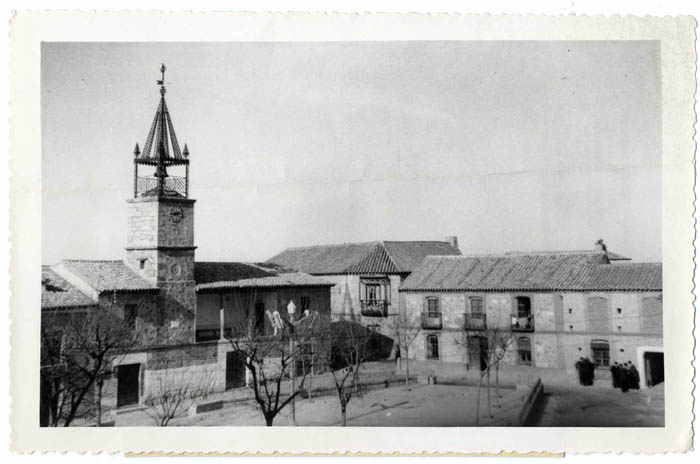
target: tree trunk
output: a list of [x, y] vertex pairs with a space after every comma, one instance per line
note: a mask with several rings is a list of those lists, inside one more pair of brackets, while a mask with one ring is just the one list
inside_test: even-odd
[[483, 380], [483, 372], [480, 372], [479, 383], [477, 393], [476, 417], [476, 421], [475, 425], [479, 427], [480, 406], [480, 397]]
[[342, 424], [343, 427], [347, 426], [347, 414], [346, 410], [347, 406], [346, 404], [341, 404]]
[[501, 408], [501, 404], [500, 399], [501, 398], [499, 380], [499, 363], [496, 363], [496, 382], [495, 386], [496, 390], [497, 406], [499, 408]]
[[487, 412], [489, 417], [492, 418], [491, 405], [491, 392], [490, 373], [490, 369], [491, 371], [490, 365], [487, 369]]
[[409, 361], [407, 356], [405, 364], [405, 384], [407, 389], [410, 390], [410, 384], [409, 380], [410, 376], [409, 369]]
[[99, 380], [97, 384], [97, 397], [96, 401], [97, 411], [97, 425], [100, 426], [102, 425], [102, 399], [103, 385], [103, 381]]
[[273, 425], [274, 416], [265, 415], [266, 426], [270, 427], [271, 426]]

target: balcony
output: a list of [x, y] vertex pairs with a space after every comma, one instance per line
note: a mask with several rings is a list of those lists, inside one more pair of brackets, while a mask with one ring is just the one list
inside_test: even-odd
[[486, 314], [473, 315], [471, 314], [465, 314], [465, 324], [464, 329], [470, 331], [484, 331], [487, 327], [486, 318]]
[[[187, 197], [188, 192], [187, 177], [182, 177], [170, 176], [165, 179], [162, 196]], [[158, 179], [154, 177], [137, 177], [134, 187], [135, 187], [135, 196], [139, 197], [156, 196], [159, 194], [158, 189]]]
[[512, 315], [511, 320], [511, 330], [514, 332], [533, 332], [535, 328], [534, 318], [533, 315], [524, 316]]
[[361, 300], [361, 315], [367, 317], [387, 317], [389, 304], [386, 300]]
[[421, 327], [424, 329], [442, 329], [442, 317], [440, 312], [430, 312], [426, 313], [422, 313], [421, 322]]

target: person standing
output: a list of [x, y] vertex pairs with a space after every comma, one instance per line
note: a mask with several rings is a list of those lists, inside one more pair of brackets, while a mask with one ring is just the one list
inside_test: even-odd
[[584, 375], [585, 377], [584, 370], [584, 358], [580, 357], [578, 361], [575, 363], [575, 367], [578, 373], [578, 376], [580, 385], [584, 385]]
[[621, 366], [620, 371], [620, 380], [619, 378], [620, 383], [620, 387], [622, 392], [625, 393], [629, 391], [629, 377], [630, 377], [628, 368], [627, 367], [627, 363], [625, 363]]
[[610, 369], [611, 374], [612, 378], [612, 384], [615, 389], [619, 388], [619, 367], [617, 362], [616, 361]]
[[630, 388], [635, 390], [639, 390], [640, 386], [640, 379], [639, 372], [631, 361], [629, 361], [630, 384]]

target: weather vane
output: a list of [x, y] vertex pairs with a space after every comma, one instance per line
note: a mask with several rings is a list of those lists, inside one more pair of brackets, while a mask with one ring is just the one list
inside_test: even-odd
[[161, 75], [161, 79], [157, 81], [157, 85], [161, 85], [160, 93], [161, 91], [161, 95], [165, 95], [165, 86], [164, 88], [165, 82], [164, 76], [166, 69], [166, 68], [164, 64], [162, 64], [160, 69]]

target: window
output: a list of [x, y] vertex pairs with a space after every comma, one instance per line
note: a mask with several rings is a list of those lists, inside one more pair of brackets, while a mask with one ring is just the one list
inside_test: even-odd
[[426, 299], [427, 311], [427, 316], [433, 318], [440, 317], [439, 306], [439, 299], [436, 297], [429, 297]]
[[622, 331], [622, 328], [619, 324], [617, 327], [617, 331], [620, 332]]
[[380, 288], [379, 284], [368, 284], [365, 286], [366, 292], [366, 300], [369, 302], [375, 302], [381, 299], [380, 296]]
[[574, 327], [573, 325], [569, 325], [570, 332], [571, 331], [573, 331]]
[[610, 346], [608, 341], [604, 340], [591, 340], [591, 349], [593, 360], [598, 366], [603, 367], [609, 367], [610, 363]]
[[141, 258], [140, 260], [139, 258], [139, 269], [143, 270], [144, 269], [145, 269], [146, 260], [145, 258]]
[[572, 308], [569, 308], [568, 311], [569, 314], [572, 314], [573, 311]]
[[483, 310], [483, 297], [471, 297], [469, 300], [470, 304], [471, 316], [475, 318], [482, 317], [484, 313]]
[[516, 297], [517, 311], [517, 318], [528, 318], [531, 314], [531, 305], [529, 297]]
[[427, 336], [427, 359], [439, 359], [439, 343], [437, 335], [432, 334]]
[[137, 306], [134, 304], [128, 304], [124, 306], [124, 323], [125, 327], [131, 330], [135, 329], [136, 324], [137, 312]]
[[519, 337], [517, 341], [518, 360], [518, 364], [525, 365], [532, 365], [532, 359], [531, 342], [529, 337]]
[[620, 314], [622, 313], [622, 308], [617, 308], [617, 313]]

